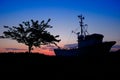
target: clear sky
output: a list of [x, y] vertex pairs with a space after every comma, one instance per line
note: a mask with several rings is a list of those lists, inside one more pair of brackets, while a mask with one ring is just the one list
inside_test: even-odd
[[[75, 34], [71, 34], [71, 31], [74, 30], [79, 27], [79, 19], [76, 17], [82, 13], [85, 18], [84, 22], [88, 24], [88, 31], [90, 34], [95, 33], [99, 33], [104, 34], [104, 41], [109, 41], [113, 40], [117, 41], [117, 44], [115, 45], [120, 45], [120, 0], [0, 0], [0, 35], [2, 35], [2, 33], [5, 29], [3, 27], [4, 25], [13, 26], [18, 26], [18, 24], [23, 22], [24, 21], [28, 21], [32, 19], [41, 21], [42, 20], [46, 20], [46, 22], [48, 18], [51, 18], [51, 22], [49, 24], [53, 26], [53, 28], [49, 30], [52, 34], [56, 35], [59, 34], [62, 41], [57, 45], [61, 46], [71, 43], [76, 43], [77, 37]], [[11, 50], [18, 51], [22, 50], [22, 48], [24, 52], [27, 48], [26, 46], [22, 44], [18, 44], [16, 41], [10, 40], [0, 40], [0, 50], [1, 52], [6, 50], [9, 51], [11, 51], [7, 48], [12, 48]], [[41, 49], [38, 48], [33, 51], [40, 51], [47, 54], [53, 55], [55, 53], [47, 51], [48, 49], [45, 47]]]

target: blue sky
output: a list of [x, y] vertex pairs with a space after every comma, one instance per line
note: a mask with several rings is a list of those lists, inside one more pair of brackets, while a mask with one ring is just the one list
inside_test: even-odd
[[[3, 26], [3, 25], [16, 26], [23, 21], [27, 21], [32, 19], [41, 21], [42, 20], [46, 20], [46, 22], [48, 18], [52, 18], [51, 19], [50, 25], [53, 25], [53, 29], [48, 31], [54, 34], [59, 34], [62, 41], [58, 44], [62, 45], [67, 44], [69, 40], [69, 44], [70, 43], [74, 43], [76, 42], [76, 38], [77, 38], [74, 33], [73, 35], [72, 33], [71, 38], [70, 37], [71, 31], [74, 30], [79, 27], [79, 19], [76, 17], [81, 14], [82, 14], [85, 16], [85, 20], [84, 22], [88, 24], [88, 32], [91, 33], [99, 33], [104, 34], [105, 38], [103, 39], [106, 41], [114, 40], [117, 41], [117, 44], [120, 44], [120, 4], [120, 0], [0, 0], [0, 34], [4, 31]], [[2, 44], [1, 42], [5, 42], [3, 41], [0, 42], [0, 44]], [[14, 43], [14, 41], [11, 42]], [[68, 40], [69, 37], [70, 39]], [[1, 45], [0, 47], [2, 47]], [[8, 47], [7, 45], [6, 47]]]

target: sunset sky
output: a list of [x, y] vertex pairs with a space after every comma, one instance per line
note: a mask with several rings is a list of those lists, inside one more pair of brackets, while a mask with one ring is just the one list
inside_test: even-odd
[[[77, 37], [75, 34], [71, 34], [71, 31], [74, 30], [78, 29], [77, 32], [80, 31], [79, 28], [79, 20], [77, 16], [81, 14], [83, 14], [83, 15], [85, 18], [84, 22], [87, 24], [88, 24], [88, 29], [87, 29], [90, 34], [95, 33], [99, 33], [104, 34], [104, 41], [116, 41], [117, 43], [116, 42], [117, 47], [114, 48], [120, 48], [120, 4], [120, 0], [0, 0], [0, 35], [2, 35], [2, 32], [6, 30], [2, 27], [5, 25], [12, 26], [17, 26], [24, 21], [30, 21], [31, 19], [36, 20], [42, 21], [43, 20], [47, 21], [49, 17], [50, 19], [51, 17], [51, 21], [49, 24], [53, 26], [53, 28], [48, 30], [51, 34], [56, 35], [60, 35], [61, 42], [57, 44], [62, 47], [67, 44], [73, 44], [77, 42]], [[13, 51], [17, 52], [22, 51], [27, 51], [27, 46], [26, 46], [23, 44], [17, 43], [16, 41], [8, 39], [1, 39], [0, 42], [0, 52], [2, 52], [7, 51], [5, 52]], [[54, 55], [54, 53], [51, 49], [55, 47], [53, 46], [48, 45], [41, 48], [34, 49], [34, 52], [40, 52], [48, 55]]]

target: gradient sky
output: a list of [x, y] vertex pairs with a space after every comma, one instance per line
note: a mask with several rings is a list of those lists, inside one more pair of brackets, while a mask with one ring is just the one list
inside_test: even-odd
[[[120, 45], [120, 0], [0, 0], [0, 35], [2, 35], [2, 33], [5, 29], [3, 27], [4, 25], [13, 26], [18, 26], [18, 24], [23, 22], [24, 21], [28, 21], [32, 19], [41, 21], [42, 20], [48, 21], [46, 20], [49, 18], [51, 18], [51, 22], [49, 24], [53, 26], [53, 28], [49, 30], [52, 34], [56, 35], [59, 34], [62, 41], [57, 45], [61, 46], [64, 46], [65, 44], [76, 43], [77, 39], [77, 37], [75, 34], [71, 34], [71, 31], [77, 29], [79, 26], [79, 19], [76, 17], [82, 13], [85, 18], [84, 22], [88, 24], [88, 31], [90, 34], [95, 33], [99, 33], [104, 34], [104, 41], [109, 41], [113, 40], [117, 41], [116, 45]], [[11, 50], [19, 51], [20, 50], [18, 49], [23, 50], [28, 48], [23, 44], [19, 44], [15, 41], [11, 40], [6, 40], [1, 39], [0, 42], [0, 50], [1, 52], [6, 50], [9, 51], [11, 51], [7, 48], [12, 48]], [[40, 51], [47, 54], [52, 55], [54, 54], [51, 50], [50, 47], [46, 48], [47, 47], [44, 47], [41, 49], [38, 48], [33, 51], [40, 52]], [[50, 48], [50, 51], [47, 50], [49, 50]]]

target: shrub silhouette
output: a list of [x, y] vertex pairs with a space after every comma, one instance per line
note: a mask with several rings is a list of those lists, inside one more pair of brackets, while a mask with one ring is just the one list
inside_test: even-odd
[[5, 26], [3, 27], [8, 29], [8, 30], [3, 32], [3, 36], [0, 36], [0, 38], [10, 38], [17, 41], [18, 43], [22, 43], [28, 46], [28, 50], [30, 54], [33, 46], [38, 47], [40, 47], [42, 45], [53, 44], [57, 46], [56, 42], [58, 42], [61, 40], [55, 39], [59, 37], [59, 35], [53, 36], [55, 35], [53, 35], [45, 29], [50, 28], [52, 28], [52, 26], [47, 23], [49, 23], [51, 19], [47, 19], [49, 20], [46, 22], [44, 20], [40, 22], [40, 25], [38, 20], [36, 21], [33, 20], [24, 22], [21, 24], [19, 24], [19, 27], [11, 26], [13, 27]]

